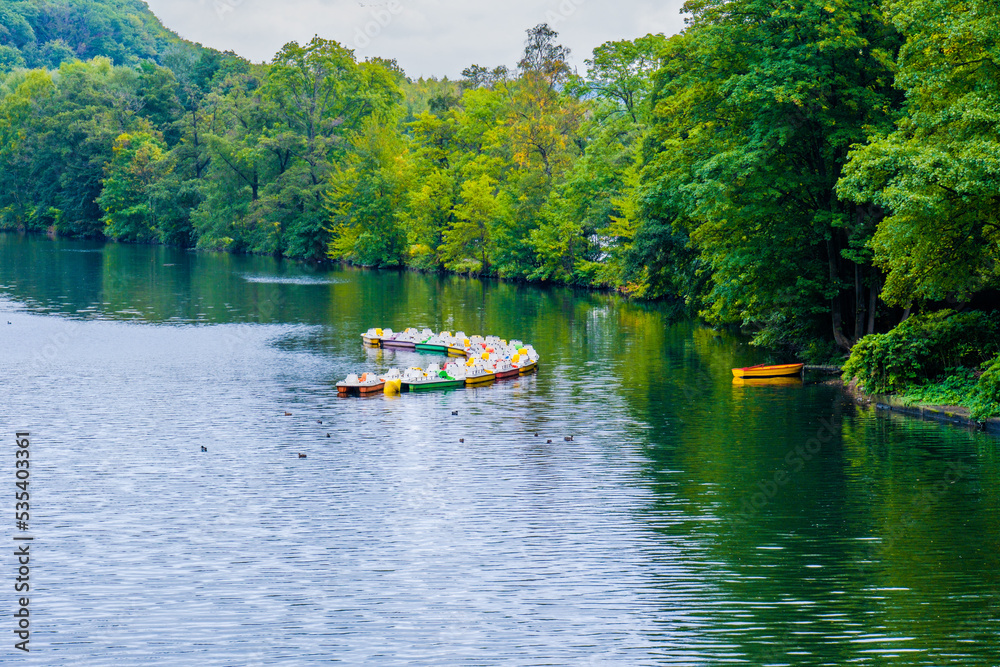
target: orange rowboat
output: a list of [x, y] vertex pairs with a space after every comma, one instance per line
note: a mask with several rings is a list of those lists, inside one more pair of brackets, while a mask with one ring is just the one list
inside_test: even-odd
[[796, 375], [800, 374], [803, 370], [804, 364], [799, 363], [795, 364], [770, 365], [762, 364], [749, 367], [737, 368], [731, 369], [735, 378], [755, 378], [778, 377]]

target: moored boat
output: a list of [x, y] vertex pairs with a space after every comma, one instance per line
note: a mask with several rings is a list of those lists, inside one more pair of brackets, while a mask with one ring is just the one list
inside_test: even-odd
[[537, 369], [539, 356], [529, 344], [518, 348], [511, 358], [512, 365], [517, 368], [520, 375], [524, 375], [532, 372]]
[[383, 334], [383, 330], [380, 328], [375, 328], [373, 327], [361, 335], [363, 339], [364, 344], [371, 347], [378, 347], [381, 345], [381, 341]]
[[403, 375], [401, 384], [402, 390], [414, 392], [435, 389], [456, 388], [465, 386], [465, 381], [451, 376], [439, 368], [436, 364], [432, 364], [426, 371], [416, 367], [408, 369]]
[[447, 354], [451, 357], [465, 357], [470, 346], [471, 342], [462, 331], [458, 331], [455, 335], [449, 338], [445, 341], [447, 346]]
[[366, 383], [352, 375], [347, 381], [338, 383], [338, 392], [342, 395], [358, 393], [371, 394], [384, 387], [384, 393], [391, 395], [403, 391], [422, 391], [428, 389], [484, 385], [499, 379], [511, 378], [530, 373], [537, 369], [539, 356], [532, 346], [516, 339], [505, 339], [498, 336], [467, 335], [459, 330], [454, 335], [446, 330], [436, 334], [428, 328], [420, 330], [409, 328], [394, 334], [391, 329], [373, 328], [363, 335], [366, 345], [389, 348], [409, 348], [417, 351], [465, 358], [465, 363], [449, 361], [442, 370], [435, 362], [425, 370], [415, 367], [401, 373], [392, 368], [376, 381], [365, 375]]
[[400, 372], [395, 368], [390, 368], [387, 372], [379, 377], [384, 382], [383, 393], [389, 396], [400, 394], [402, 381]]
[[775, 365], [761, 364], [749, 367], [737, 368], [732, 369], [733, 376], [737, 378], [760, 378], [790, 376], [801, 374], [804, 364], [800, 363], [793, 364], [781, 364]]
[[530, 361], [518, 367], [519, 373], [521, 375], [529, 374], [537, 369], [538, 365], [538, 361]]
[[351, 374], [343, 381], [335, 383], [340, 397], [352, 394], [359, 394], [364, 395], [382, 391], [385, 383], [384, 381], [373, 373], [363, 373], [360, 377], [355, 374]]
[[395, 334], [390, 338], [383, 338], [381, 343], [383, 348], [408, 349], [414, 349], [419, 334], [414, 328], [408, 328], [403, 331]]
[[444, 354], [448, 354], [448, 344], [447, 340], [451, 335], [447, 332], [443, 332], [438, 335], [433, 335], [424, 340], [415, 344], [415, 350], [422, 352], [430, 352]]
[[506, 359], [501, 359], [495, 363], [494, 367], [496, 378], [500, 379], [519, 376], [520, 372], [520, 369], [512, 364], [510, 360]]
[[465, 383], [468, 385], [479, 385], [491, 382], [496, 379], [496, 375], [492, 368], [488, 368], [481, 359], [469, 359], [466, 363], [466, 374]]

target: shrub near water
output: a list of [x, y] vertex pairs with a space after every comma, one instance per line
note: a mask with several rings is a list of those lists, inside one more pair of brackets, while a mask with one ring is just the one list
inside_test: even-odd
[[910, 385], [901, 393], [901, 398], [908, 403], [917, 403], [941, 405], [957, 405], [969, 408], [971, 418], [981, 421], [991, 417], [1000, 416], [1000, 355], [981, 365], [982, 371], [977, 380], [976, 373], [972, 368], [962, 368], [950, 369], [940, 381], [932, 382], [922, 385]]
[[[900, 392], [913, 385], [922, 385], [943, 375], [950, 369], [977, 367], [1000, 353], [1000, 339], [997, 313], [986, 313], [978, 311], [959, 313], [949, 310], [942, 311], [911, 317], [887, 333], [866, 336], [855, 345], [844, 368], [844, 380], [857, 379], [864, 390], [870, 392]], [[1000, 384], [1000, 363], [992, 375]]]
[[964, 404], [970, 408], [972, 417], [978, 420], [1000, 415], [1000, 354], [982, 365], [984, 370], [968, 400]]

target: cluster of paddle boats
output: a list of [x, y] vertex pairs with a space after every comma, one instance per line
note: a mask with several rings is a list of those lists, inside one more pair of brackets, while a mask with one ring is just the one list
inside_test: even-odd
[[497, 336], [468, 336], [462, 331], [436, 333], [429, 329], [408, 328], [400, 332], [394, 332], [390, 329], [372, 328], [361, 335], [366, 346], [441, 354], [450, 357], [443, 365], [431, 362], [426, 368], [414, 367], [403, 369], [392, 368], [380, 375], [375, 373], [352, 374], [337, 384], [338, 395], [385, 393], [392, 394], [404, 391], [419, 391], [489, 384], [498, 379], [510, 378], [530, 373], [537, 369], [539, 356], [532, 346], [517, 340], [508, 341]]

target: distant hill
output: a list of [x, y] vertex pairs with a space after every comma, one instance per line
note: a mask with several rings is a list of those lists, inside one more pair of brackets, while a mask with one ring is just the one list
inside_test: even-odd
[[0, 0], [0, 73], [19, 67], [38, 68], [57, 68], [61, 62], [75, 59], [88, 60], [96, 56], [106, 56], [118, 65], [128, 65], [147, 60], [161, 62], [165, 55], [177, 50], [200, 49], [165, 27], [142, 0]]

